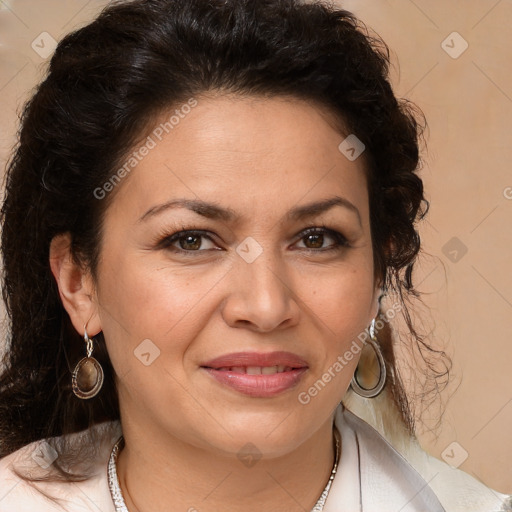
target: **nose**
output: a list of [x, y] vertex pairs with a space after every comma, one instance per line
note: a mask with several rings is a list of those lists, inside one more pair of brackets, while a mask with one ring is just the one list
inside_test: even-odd
[[242, 258], [237, 258], [234, 264], [230, 278], [229, 293], [223, 304], [223, 317], [227, 324], [233, 327], [242, 327], [249, 328], [257, 332], [268, 332], [280, 328], [290, 327], [298, 323], [300, 315], [299, 299], [297, 295], [295, 277], [278, 256], [271, 255], [269, 250], [264, 252], [250, 264]]

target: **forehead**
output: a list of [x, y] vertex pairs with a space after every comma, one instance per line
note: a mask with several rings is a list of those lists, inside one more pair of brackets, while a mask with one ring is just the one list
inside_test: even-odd
[[338, 148], [347, 135], [341, 132], [333, 115], [325, 107], [295, 98], [281, 97], [267, 98], [248, 96], [197, 96], [195, 107], [181, 109], [179, 105], [161, 115], [155, 122], [148, 136], [134, 150], [145, 146], [150, 147], [134, 166], [122, 188], [120, 200], [129, 201], [135, 214], [141, 215], [154, 204], [180, 198], [211, 200], [228, 205], [234, 210], [247, 210], [250, 216], [271, 209], [277, 211], [300, 201], [306, 202], [335, 195], [343, 195], [364, 210], [367, 199], [366, 181], [363, 158], [350, 161]]

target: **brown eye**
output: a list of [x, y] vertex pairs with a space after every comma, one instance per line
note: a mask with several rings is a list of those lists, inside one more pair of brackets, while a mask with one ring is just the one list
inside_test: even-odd
[[201, 247], [202, 237], [197, 235], [186, 235], [188, 236], [183, 236], [178, 239], [180, 247], [184, 250], [196, 250]]
[[[323, 246], [324, 236], [323, 234], [310, 234], [306, 236], [303, 239], [307, 241], [306, 244], [309, 248], [320, 248]], [[309, 246], [308, 243], [312, 243]]]
[[[321, 228], [311, 228], [303, 231], [300, 241], [303, 241], [306, 250], [317, 252], [324, 252], [334, 250], [340, 250], [349, 246], [347, 239], [339, 232], [323, 227]], [[333, 241], [330, 245], [324, 247], [325, 239]]]
[[183, 230], [168, 236], [166, 236], [158, 242], [157, 247], [161, 249], [164, 249], [183, 254], [190, 253], [188, 254], [203, 252], [217, 248], [218, 248], [210, 237], [202, 231], [197, 231]]

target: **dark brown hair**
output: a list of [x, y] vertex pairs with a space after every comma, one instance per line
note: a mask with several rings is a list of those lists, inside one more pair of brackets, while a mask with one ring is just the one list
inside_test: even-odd
[[[271, 97], [284, 96], [298, 98], [326, 106], [352, 134], [365, 144], [375, 276], [383, 278], [386, 292], [399, 298], [410, 333], [436, 383], [447, 375], [444, 352], [434, 350], [414, 329], [405, 302], [419, 295], [412, 283], [412, 269], [421, 246], [416, 224], [428, 211], [419, 171], [419, 147], [426, 124], [420, 110], [405, 100], [396, 99], [388, 79], [389, 53], [386, 45], [350, 13], [325, 2], [304, 2], [295, 0], [137, 0], [110, 3], [92, 23], [63, 37], [52, 57], [47, 74], [23, 110], [18, 144], [8, 166], [2, 215], [3, 295], [10, 321], [3, 371], [0, 377], [0, 458], [32, 442], [79, 431], [120, 417], [114, 374], [101, 332], [96, 338], [95, 356], [105, 369], [105, 382], [99, 395], [89, 400], [80, 400], [71, 391], [71, 371], [84, 354], [84, 344], [63, 307], [48, 262], [51, 239], [61, 233], [71, 233], [73, 257], [94, 274], [102, 245], [101, 229], [103, 217], [115, 194], [97, 201], [93, 191], [109, 180], [124, 158], [164, 111], [210, 91]], [[390, 371], [387, 383], [411, 433], [414, 426], [413, 414], [394, 360], [390, 330], [381, 340]], [[68, 475], [58, 463], [77, 456], [71, 447], [61, 448], [59, 458], [54, 465], [64, 479], [81, 479], [81, 475]], [[436, 370], [437, 359], [443, 362], [443, 369]]]

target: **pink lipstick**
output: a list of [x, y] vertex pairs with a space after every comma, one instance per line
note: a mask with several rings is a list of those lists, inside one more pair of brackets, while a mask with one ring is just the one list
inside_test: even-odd
[[272, 397], [284, 392], [296, 386], [308, 368], [307, 361], [290, 352], [279, 351], [266, 353], [248, 352], [238, 352], [219, 357], [205, 363], [200, 366], [219, 382], [241, 393], [254, 397]]

